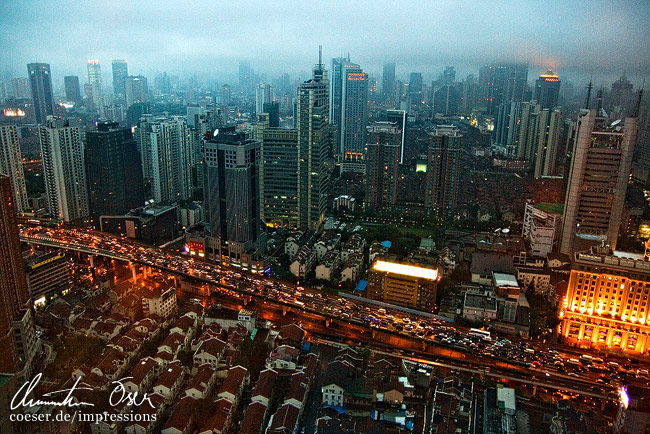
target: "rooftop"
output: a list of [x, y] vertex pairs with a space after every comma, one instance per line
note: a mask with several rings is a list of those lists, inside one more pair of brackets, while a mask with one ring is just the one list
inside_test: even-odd
[[493, 279], [496, 287], [517, 287], [519, 286], [515, 276], [511, 274], [499, 273], [493, 273]]
[[544, 202], [534, 205], [534, 206], [539, 209], [546, 212], [551, 213], [562, 214], [564, 209], [564, 204], [562, 203], [551, 203]]
[[403, 275], [428, 279], [431, 280], [437, 280], [438, 276], [438, 270], [415, 266], [379, 260], [378, 259], [373, 267], [374, 270]]

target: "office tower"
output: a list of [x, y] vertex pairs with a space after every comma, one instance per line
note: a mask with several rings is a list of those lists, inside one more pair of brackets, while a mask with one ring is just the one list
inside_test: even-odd
[[29, 207], [27, 198], [27, 194], [20, 147], [16, 125], [0, 125], [0, 173], [4, 174], [10, 177], [13, 190], [13, 201], [15, 209], [19, 213], [28, 211]]
[[231, 102], [231, 90], [229, 85], [223, 85], [221, 89], [221, 105], [224, 106], [229, 106]]
[[212, 106], [208, 107], [203, 107], [196, 105], [188, 105], [187, 110], [187, 124], [190, 129], [191, 140], [192, 158], [191, 164], [192, 170], [191, 176], [193, 189], [198, 190], [202, 190], [203, 186], [203, 140], [206, 135], [211, 135], [217, 129], [226, 125], [222, 108]]
[[442, 80], [444, 84], [451, 84], [455, 83], [456, 79], [456, 74], [455, 67], [451, 66], [446, 66], [444, 72], [443, 70]]
[[99, 228], [99, 217], [103, 215], [125, 215], [129, 210], [143, 206], [145, 201], [141, 159], [137, 149], [137, 145], [130, 128], [120, 128], [117, 122], [103, 122], [97, 124], [96, 130], [86, 132], [85, 157], [90, 214], [90, 223]]
[[611, 85], [610, 100], [607, 106], [609, 110], [621, 112], [629, 114], [633, 108], [635, 101], [633, 97], [633, 84], [627, 79], [625, 71], [623, 75]]
[[495, 115], [500, 104], [510, 101], [523, 101], [527, 83], [528, 65], [489, 65], [480, 68], [479, 73], [480, 96], [486, 108], [487, 114], [491, 115]]
[[122, 102], [125, 98], [125, 80], [128, 75], [128, 64], [126, 60], [113, 60], [112, 63], [113, 89], [113, 93], [116, 98]]
[[135, 131], [136, 140], [142, 160], [142, 170], [145, 186], [145, 198], [152, 198], [159, 203], [167, 203], [191, 198], [192, 192], [192, 183], [191, 179], [193, 155], [192, 150], [192, 139], [184, 116], [163, 117], [155, 117], [147, 113], [141, 118]]
[[75, 102], [81, 102], [81, 94], [80, 89], [79, 80], [78, 76], [64, 76], [64, 83], [66, 98], [68, 101]]
[[541, 109], [553, 109], [558, 105], [558, 101], [560, 86], [561, 83], [557, 74], [554, 74], [550, 69], [545, 73], [540, 75], [536, 82], [533, 99], [540, 105]]
[[0, 359], [0, 372], [9, 373], [22, 373], [28, 379], [31, 374], [31, 363], [36, 353], [38, 342], [35, 336], [35, 331], [19, 236], [13, 189], [10, 178], [0, 173], [0, 345], [3, 351], [3, 355]]
[[536, 139], [537, 143], [534, 161], [534, 176], [537, 178], [544, 176], [556, 176], [556, 171], [555, 169], [559, 143], [560, 132], [562, 128], [562, 114], [560, 109], [557, 108], [553, 110], [545, 109], [540, 112]]
[[54, 102], [51, 75], [50, 74], [50, 65], [42, 63], [32, 63], [27, 65], [31, 87], [35, 119], [38, 124], [46, 122], [47, 116], [54, 115]]
[[378, 210], [395, 204], [397, 200], [397, 191], [399, 171], [400, 151], [402, 140], [400, 127], [391, 122], [377, 122], [367, 127], [366, 163], [366, 204], [369, 208]]
[[235, 127], [226, 127], [220, 129], [217, 135], [204, 141], [204, 203], [212, 237], [217, 240], [218, 257], [229, 256], [231, 261], [238, 260], [242, 254], [258, 247], [261, 231], [260, 215], [258, 194], [259, 186], [259, 162], [260, 146], [259, 142], [247, 138], [245, 133], [235, 131]]
[[366, 169], [363, 161], [366, 127], [368, 115], [368, 77], [358, 65], [351, 63], [345, 59], [333, 59], [332, 63], [333, 78], [332, 76], [331, 121], [335, 129], [335, 145], [337, 149], [338, 159], [341, 164], [341, 173], [348, 172], [362, 172]]
[[405, 110], [386, 110], [385, 119], [387, 121], [394, 123], [401, 131], [400, 137], [401, 141], [400, 146], [400, 164], [404, 164], [405, 148], [405, 142], [407, 127], [407, 114]]
[[409, 83], [408, 90], [411, 95], [421, 94], [423, 87], [423, 78], [422, 73], [411, 72], [409, 78]]
[[438, 272], [437, 268], [426, 268], [415, 265], [376, 260], [368, 274], [368, 285], [366, 291], [366, 297], [405, 307], [421, 310], [427, 312], [432, 312], [435, 306], [437, 290]]
[[30, 79], [23, 77], [11, 78], [11, 92], [13, 97], [17, 99], [27, 99], [32, 96], [30, 86]]
[[298, 171], [299, 166], [298, 155], [298, 130], [272, 127], [267, 113], [258, 114], [257, 127], [257, 139], [260, 143], [259, 175], [260, 219], [270, 227], [282, 227], [294, 229], [299, 228], [298, 189]]
[[650, 347], [650, 302], [647, 296], [650, 286], [650, 271], [647, 265], [647, 258], [639, 259], [637, 255], [620, 252], [614, 254], [606, 247], [602, 248], [594, 246], [589, 250], [576, 252], [572, 257], [572, 266], [567, 291], [560, 314], [562, 335], [566, 342], [604, 349], [615, 349], [637, 353], [646, 353]]
[[272, 102], [274, 99], [274, 91], [271, 85], [266, 83], [259, 83], [256, 87], [256, 113], [262, 113], [264, 104]]
[[330, 142], [329, 107], [329, 85], [327, 71], [324, 67], [319, 56], [319, 62], [312, 71], [312, 79], [308, 80], [301, 84], [298, 90], [296, 105], [296, 127], [298, 131], [298, 193], [299, 227], [305, 226], [316, 230], [323, 222], [329, 191]]
[[576, 251], [584, 250], [591, 245], [603, 242], [615, 250], [631, 165], [634, 146], [636, 142], [638, 127], [638, 117], [629, 117], [624, 120], [611, 121], [605, 117], [599, 116], [598, 110], [583, 109], [578, 117], [572, 162], [568, 181], [563, 219], [564, 225], [559, 252], [570, 255]]
[[134, 104], [138, 103], [142, 103], [147, 101], [148, 90], [147, 81], [146, 77], [142, 76], [129, 76], [124, 79], [125, 85], [125, 94], [126, 104], [127, 108]]
[[394, 102], [395, 82], [395, 63], [391, 62], [383, 64], [382, 86], [382, 90], [384, 97], [385, 101], [390, 104]]
[[103, 105], [103, 89], [100, 64], [98, 60], [89, 60], [87, 65], [88, 77], [88, 83], [90, 86], [92, 102], [95, 108], [98, 108]]
[[434, 114], [441, 114], [445, 116], [454, 116], [458, 114], [460, 107], [460, 103], [461, 95], [456, 86], [452, 84], [445, 84], [434, 91], [434, 101], [433, 99]]
[[275, 101], [274, 102], [264, 103], [263, 108], [263, 112], [268, 113], [269, 115], [269, 127], [274, 128], [279, 128], [279, 102]]
[[68, 120], [49, 117], [44, 125], [40, 126], [39, 130], [41, 150], [46, 191], [50, 213], [53, 217], [62, 219], [67, 223], [74, 223], [79, 224], [85, 222], [89, 215], [84, 152], [79, 127], [71, 127]]
[[450, 125], [439, 125], [431, 135], [428, 151], [425, 198], [425, 206], [430, 210], [434, 210], [441, 217], [452, 217], [455, 210], [458, 191], [458, 180], [460, 167], [461, 135], [457, 127]]

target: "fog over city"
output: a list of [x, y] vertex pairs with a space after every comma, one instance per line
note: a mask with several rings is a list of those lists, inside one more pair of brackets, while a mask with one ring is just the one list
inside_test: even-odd
[[347, 54], [372, 74], [379, 75], [383, 61], [396, 61], [398, 77], [413, 71], [422, 71], [427, 79], [435, 79], [445, 65], [455, 65], [460, 78], [478, 71], [479, 66], [496, 61], [527, 62], [534, 72], [551, 68], [570, 80], [578, 82], [593, 74], [594, 84], [609, 85], [625, 69], [630, 80], [638, 85], [650, 72], [650, 34], [646, 31], [650, 17], [650, 4], [643, 1], [617, 2], [578, 2], [554, 1], [525, 3], [514, 1], [478, 2], [430, 1], [315, 2], [285, 1], [224, 2], [220, 1], [178, 2], [174, 1], [136, 2], [127, 0], [62, 2], [50, 0], [27, 3], [20, 0], [4, 0], [0, 6], [0, 35], [2, 39], [0, 74], [4, 76], [24, 75], [26, 62], [50, 62], [55, 81], [67, 74], [84, 75], [87, 59], [98, 59], [107, 65], [110, 60], [126, 58], [133, 73], [149, 75], [164, 71], [182, 76], [190, 75], [226, 81], [236, 77], [238, 60], [249, 60], [256, 72], [270, 77], [287, 71], [292, 75], [308, 70], [317, 59], [317, 46], [322, 43], [325, 60]]

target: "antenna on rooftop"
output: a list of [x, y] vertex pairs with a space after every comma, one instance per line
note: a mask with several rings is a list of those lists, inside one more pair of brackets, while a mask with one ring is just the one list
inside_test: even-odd
[[590, 109], [590, 104], [592, 88], [593, 88], [592, 83], [592, 79], [590, 76], [590, 81], [587, 90], [588, 90], [585, 102], [585, 104], [584, 108], [586, 109]]
[[319, 66], [319, 70], [322, 70], [322, 45], [319, 45], [319, 63], [318, 61]]

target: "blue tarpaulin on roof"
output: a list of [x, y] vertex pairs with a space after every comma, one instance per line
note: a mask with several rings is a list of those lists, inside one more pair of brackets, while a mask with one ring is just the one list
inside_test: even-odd
[[330, 408], [336, 411], [340, 414], [345, 414], [346, 412], [345, 408], [338, 406], [324, 405], [323, 408]]
[[354, 289], [357, 291], [364, 291], [367, 286], [368, 282], [365, 280], [360, 280], [356, 288]]
[[387, 240], [386, 241], [382, 241], [380, 244], [384, 247], [389, 248], [392, 246], [392, 242]]

